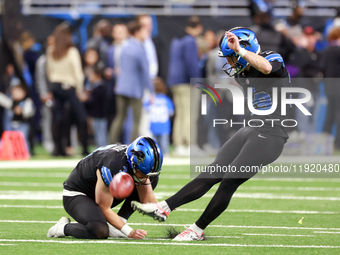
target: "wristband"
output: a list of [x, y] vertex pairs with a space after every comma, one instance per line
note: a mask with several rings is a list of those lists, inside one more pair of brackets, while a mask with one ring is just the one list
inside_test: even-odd
[[243, 58], [247, 51], [246, 49], [245, 51], [245, 49], [241, 47], [238, 53], [237, 51], [236, 54]]
[[129, 235], [133, 229], [129, 226], [127, 225], [129, 224], [125, 224], [121, 229], [120, 231], [124, 234], [124, 235], [129, 236]]

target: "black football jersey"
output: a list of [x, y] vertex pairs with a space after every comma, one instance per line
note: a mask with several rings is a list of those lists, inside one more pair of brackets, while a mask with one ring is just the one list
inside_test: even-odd
[[93, 152], [84, 158], [80, 161], [64, 183], [64, 187], [66, 190], [82, 192], [95, 201], [95, 188], [97, 180], [96, 170], [104, 167], [108, 168], [113, 176], [121, 171], [126, 171], [132, 176], [132, 170], [129, 166], [129, 164], [125, 153], [128, 146], [124, 145], [118, 145], [114, 144], [101, 147], [97, 149]]
[[[266, 51], [259, 54], [268, 60], [272, 66], [272, 70], [270, 74], [266, 75], [262, 73], [253, 67], [250, 67], [249, 71], [245, 71], [235, 76], [236, 81], [244, 88], [244, 92], [247, 93], [247, 88], [252, 86], [252, 103], [255, 110], [266, 110], [272, 108], [273, 98], [273, 87], [277, 88], [277, 108], [271, 115], [259, 115], [251, 114], [251, 119], [259, 119], [263, 121], [264, 125], [258, 128], [260, 132], [283, 137], [288, 138], [287, 132], [284, 129], [281, 124], [281, 120], [287, 119], [290, 111], [289, 106], [285, 115], [281, 115], [281, 87], [290, 87], [290, 77], [282, 58], [278, 53], [271, 51]], [[275, 119], [278, 121], [264, 121], [267, 119]], [[256, 124], [256, 122], [252, 122], [252, 125], [261, 125], [260, 122]]]

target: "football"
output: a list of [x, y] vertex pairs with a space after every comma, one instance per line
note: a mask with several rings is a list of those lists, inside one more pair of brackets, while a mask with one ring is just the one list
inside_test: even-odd
[[112, 194], [114, 198], [119, 199], [124, 199], [130, 196], [134, 188], [134, 182], [131, 176], [128, 174], [124, 172], [120, 172], [114, 176], [109, 186], [110, 193]]

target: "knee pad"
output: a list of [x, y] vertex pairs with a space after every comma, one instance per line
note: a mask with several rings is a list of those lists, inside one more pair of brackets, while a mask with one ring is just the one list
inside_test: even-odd
[[91, 238], [96, 239], [107, 239], [109, 235], [109, 229], [107, 223], [97, 222], [99, 221], [95, 221], [93, 222], [89, 222], [86, 224], [86, 228], [89, 232], [91, 236]]

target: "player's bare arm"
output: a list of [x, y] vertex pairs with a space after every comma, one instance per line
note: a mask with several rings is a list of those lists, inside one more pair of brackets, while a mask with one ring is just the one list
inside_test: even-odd
[[228, 40], [228, 46], [238, 54], [239, 54], [239, 52], [243, 50], [245, 51], [245, 55], [243, 55], [243, 58], [253, 67], [262, 73], [266, 75], [270, 73], [272, 69], [272, 65], [270, 64], [268, 60], [259, 55], [241, 48], [239, 41], [236, 35], [231, 32], [226, 32]]
[[[95, 191], [95, 198], [96, 202], [102, 211], [106, 219], [109, 223], [121, 231], [125, 224], [126, 225], [115, 212], [111, 209], [111, 205], [113, 201], [113, 197], [110, 192], [108, 187], [106, 186], [101, 177], [100, 171], [98, 168], [96, 172], [97, 176], [97, 181]], [[135, 230], [132, 229], [128, 235], [128, 237], [135, 239], [143, 239], [147, 234], [148, 233], [144, 230], [139, 229]]]
[[155, 196], [151, 185], [150, 184], [150, 180], [148, 179], [145, 184], [147, 185], [142, 185], [136, 186], [141, 203], [156, 203], [158, 202]]

